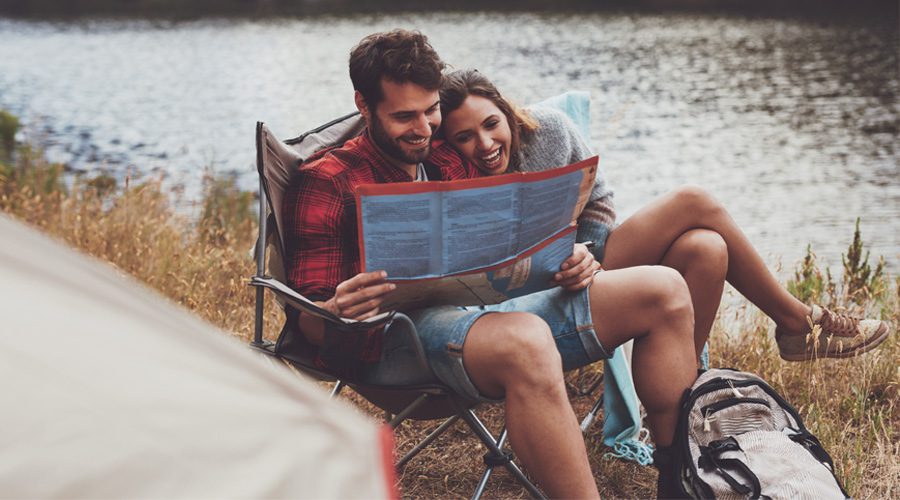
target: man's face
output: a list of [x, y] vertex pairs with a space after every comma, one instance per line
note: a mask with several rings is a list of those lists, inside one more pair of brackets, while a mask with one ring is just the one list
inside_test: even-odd
[[368, 108], [368, 123], [372, 139], [385, 155], [399, 165], [414, 165], [426, 159], [430, 152], [433, 135], [441, 123], [438, 90], [428, 90], [414, 83], [398, 83], [383, 79], [381, 83], [383, 95], [383, 99], [374, 109]]

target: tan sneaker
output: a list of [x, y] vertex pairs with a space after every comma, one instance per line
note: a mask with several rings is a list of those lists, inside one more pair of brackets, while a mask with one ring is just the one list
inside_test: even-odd
[[886, 339], [891, 331], [886, 321], [854, 318], [846, 314], [832, 312], [828, 309], [813, 305], [809, 319], [812, 331], [804, 335], [788, 335], [776, 328], [775, 338], [779, 348], [781, 358], [788, 361], [805, 361], [820, 358], [846, 358], [855, 356], [873, 349]]

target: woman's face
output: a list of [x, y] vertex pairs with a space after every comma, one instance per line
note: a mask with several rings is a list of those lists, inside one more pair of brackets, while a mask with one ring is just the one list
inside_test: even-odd
[[511, 132], [507, 118], [493, 102], [484, 97], [469, 95], [460, 107], [443, 118], [444, 133], [451, 145], [485, 174], [492, 175], [505, 173], [508, 169], [510, 156]]

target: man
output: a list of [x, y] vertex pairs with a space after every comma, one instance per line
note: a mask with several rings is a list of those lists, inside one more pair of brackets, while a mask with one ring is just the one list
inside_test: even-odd
[[[637, 391], [648, 412], [647, 422], [663, 450], [672, 443], [680, 396], [696, 377], [692, 335], [693, 315], [687, 286], [675, 270], [659, 267], [644, 267], [594, 274], [582, 246], [568, 262], [564, 278], [584, 278], [586, 287], [574, 292], [559, 287], [492, 306], [464, 308], [445, 306], [405, 312], [413, 319], [435, 373], [445, 383], [474, 401], [505, 399], [509, 438], [519, 457], [547, 493], [554, 497], [598, 497], [579, 427], [566, 395], [562, 371], [608, 357], [616, 346], [635, 338], [633, 359]], [[423, 34], [402, 30], [368, 35], [352, 50], [349, 63], [356, 105], [368, 125], [364, 134], [312, 159], [298, 171], [283, 203], [289, 285], [336, 315], [361, 320], [379, 313], [384, 294], [394, 289], [382, 271], [360, 273], [354, 188], [362, 184], [427, 180], [454, 180], [475, 175], [449, 146], [432, 142], [441, 121], [438, 92], [443, 64]], [[300, 314], [296, 321], [309, 342], [322, 346], [321, 361], [334, 369], [379, 360], [379, 332], [353, 339], [328, 331], [322, 319]], [[661, 474], [662, 494], [670, 490], [672, 475]]]

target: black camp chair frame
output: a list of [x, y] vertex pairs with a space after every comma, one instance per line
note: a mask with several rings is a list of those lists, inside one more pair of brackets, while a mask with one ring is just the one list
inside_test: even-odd
[[[533, 498], [546, 498], [513, 461], [512, 452], [504, 450], [507, 437], [505, 424], [496, 438], [473, 410], [473, 405], [464, 400], [436, 378], [431, 371], [413, 324], [409, 317], [399, 311], [385, 314], [375, 321], [364, 323], [347, 323], [316, 306], [294, 291], [266, 273], [267, 242], [274, 232], [278, 251], [285, 255], [271, 196], [272, 189], [265, 169], [266, 155], [275, 140], [262, 122], [258, 122], [256, 131], [257, 165], [259, 176], [259, 236], [255, 247], [256, 273], [251, 277], [250, 285], [256, 287], [255, 328], [251, 348], [277, 359], [318, 380], [335, 382], [331, 395], [335, 398], [345, 386], [349, 386], [380, 408], [385, 409], [386, 420], [392, 429], [409, 419], [424, 420], [444, 418], [443, 422], [397, 461], [396, 468], [401, 471], [408, 462], [458, 421], [462, 420], [488, 450], [483, 458], [486, 468], [473, 494], [473, 500], [481, 497], [495, 467], [503, 465]], [[320, 317], [345, 331], [383, 326], [385, 332], [406, 332], [406, 342], [412, 349], [421, 369], [432, 375], [427, 383], [400, 383], [388, 385], [368, 384], [364, 381], [342, 380], [317, 368], [312, 364], [312, 358], [288, 357], [277, 351], [277, 344], [263, 339], [265, 294], [267, 288], [283, 301], [306, 313]], [[359, 113], [351, 113], [280, 144], [274, 142], [274, 147], [290, 147], [301, 143], [308, 137], [354, 118]], [[586, 431], [593, 421], [600, 405], [599, 399], [582, 422], [582, 431]], [[297, 156], [293, 169], [304, 159]], [[286, 332], [300, 337], [299, 332]], [[389, 328], [399, 324], [404, 328]], [[595, 383], [591, 390], [595, 389], [599, 383]]]

